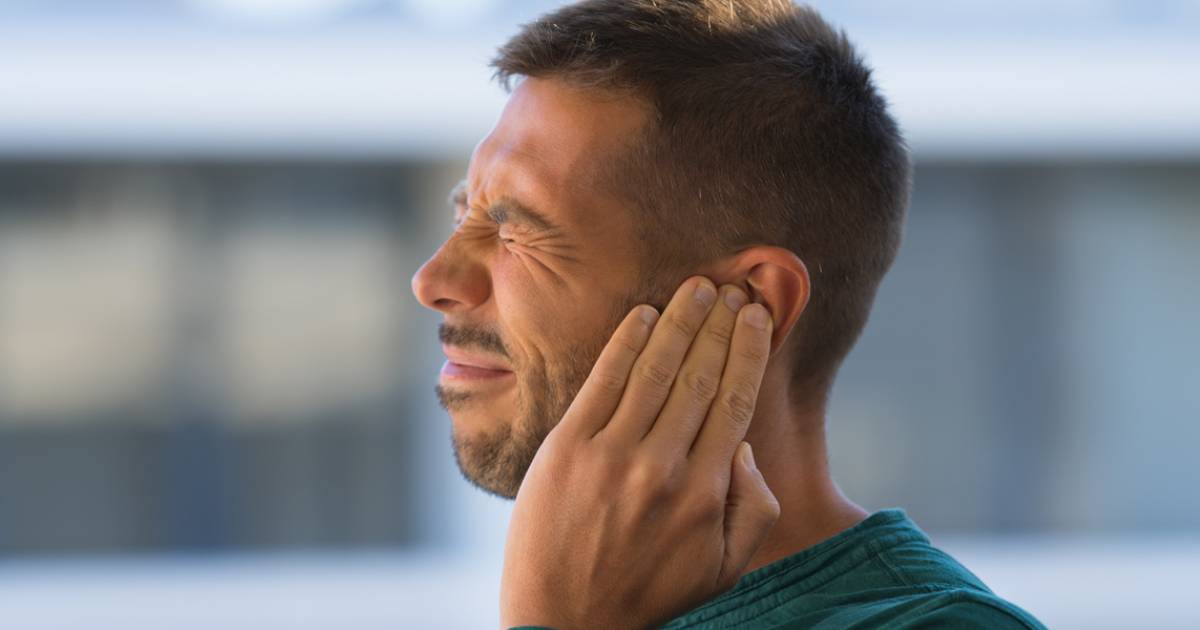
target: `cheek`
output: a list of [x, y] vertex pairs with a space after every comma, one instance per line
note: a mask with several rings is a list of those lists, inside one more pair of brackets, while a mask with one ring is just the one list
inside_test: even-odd
[[501, 253], [494, 261], [492, 269], [493, 292], [501, 327], [514, 354], [514, 359], [522, 364], [540, 366], [552, 378], [564, 376], [566, 372], [590, 371], [591, 362], [607, 342], [612, 330], [624, 315], [614, 312], [624, 301], [621, 296], [605, 294], [592, 278], [550, 278], [530, 270], [530, 266], [515, 255]]
[[604, 316], [610, 306], [602, 299], [584, 300], [573, 291], [556, 282], [539, 282], [537, 276], [526, 273], [519, 265], [498, 265], [493, 271], [493, 290], [501, 326], [506, 333], [515, 359], [530, 378], [547, 378], [555, 382], [571, 379], [579, 370], [590, 371], [590, 363], [582, 365], [593, 352]]
[[543, 364], [547, 361], [553, 361], [556, 347], [560, 345], [561, 339], [559, 327], [563, 318], [559, 308], [563, 302], [562, 297], [527, 273], [525, 269], [509, 260], [496, 262], [492, 270], [493, 293], [501, 330], [505, 333], [515, 360], [525, 364]]
[[512, 286], [509, 295], [501, 295], [502, 289], [496, 288], [496, 297], [502, 322], [522, 366], [534, 368], [525, 372], [532, 377], [537, 372], [555, 382], [569, 382], [590, 372], [592, 363], [608, 339], [605, 329], [610, 305], [600, 302], [583, 304], [576, 298], [553, 295], [538, 291], [527, 292]]

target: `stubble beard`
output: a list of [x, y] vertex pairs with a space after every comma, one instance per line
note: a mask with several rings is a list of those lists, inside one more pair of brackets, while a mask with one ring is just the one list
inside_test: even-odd
[[[538, 449], [548, 434], [564, 415], [590, 373], [591, 369], [615, 328], [636, 304], [649, 303], [662, 310], [664, 303], [652, 300], [663, 292], [651, 278], [644, 278], [633, 294], [615, 304], [600, 335], [588, 340], [563, 340], [556, 346], [565, 350], [550, 373], [546, 364], [528, 365], [518, 370], [516, 414], [507, 420], [494, 418], [488, 423], [496, 429], [472, 435], [463, 435], [451, 430], [452, 447], [458, 468], [468, 482], [491, 495], [511, 499], [515, 497]], [[436, 390], [440, 404], [451, 414], [456, 411], [486, 413], [469, 393], [445, 388], [439, 385]]]
[[[513, 499], [541, 444], [569, 407], [588, 375], [603, 346], [590, 345], [566, 357], [561, 368], [551, 377], [545, 365], [527, 366], [519, 376], [516, 409], [513, 416], [507, 420], [492, 418], [489, 422], [495, 429], [467, 436], [452, 429], [451, 443], [457, 465], [465, 480], [487, 493], [504, 498]], [[486, 413], [468, 392], [455, 391], [438, 385], [436, 391], [440, 404], [449, 412]]]

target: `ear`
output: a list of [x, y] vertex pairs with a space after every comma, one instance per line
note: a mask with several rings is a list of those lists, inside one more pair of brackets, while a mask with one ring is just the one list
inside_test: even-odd
[[733, 284], [746, 291], [751, 301], [764, 305], [771, 315], [774, 327], [771, 345], [771, 353], [778, 351], [794, 328], [809, 301], [811, 287], [809, 274], [806, 266], [798, 256], [789, 250], [779, 247], [761, 245], [748, 248], [714, 263], [703, 273], [718, 285]]

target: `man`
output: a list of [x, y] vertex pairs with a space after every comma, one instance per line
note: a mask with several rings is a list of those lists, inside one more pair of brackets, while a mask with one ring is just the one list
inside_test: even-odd
[[515, 499], [502, 580], [501, 622], [504, 627], [730, 627], [763, 628], [936, 627], [1041, 628], [1031, 615], [998, 597], [965, 568], [937, 549], [899, 508], [869, 513], [842, 494], [828, 473], [824, 411], [837, 369], [865, 326], [876, 289], [897, 252], [909, 190], [909, 159], [896, 125], [852, 46], [812, 10], [781, 0], [589, 0], [560, 9], [530, 24], [502, 47], [493, 65], [512, 94], [494, 130], [475, 148], [465, 181], [454, 191], [455, 231], [412, 279], [419, 301], [445, 316], [439, 332], [446, 355], [437, 394], [451, 416], [454, 453], [466, 478], [486, 491]]

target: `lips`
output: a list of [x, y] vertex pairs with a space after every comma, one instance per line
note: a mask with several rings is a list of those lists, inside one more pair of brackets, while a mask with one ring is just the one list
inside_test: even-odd
[[481, 355], [469, 353], [453, 347], [443, 344], [442, 349], [449, 362], [463, 366], [485, 369], [485, 370], [511, 372], [511, 371], [503, 362]]
[[514, 373], [502, 362], [483, 355], [469, 353], [450, 346], [443, 345], [443, 351], [448, 360], [442, 367], [441, 376], [446, 379], [461, 380], [486, 380], [502, 378]]

